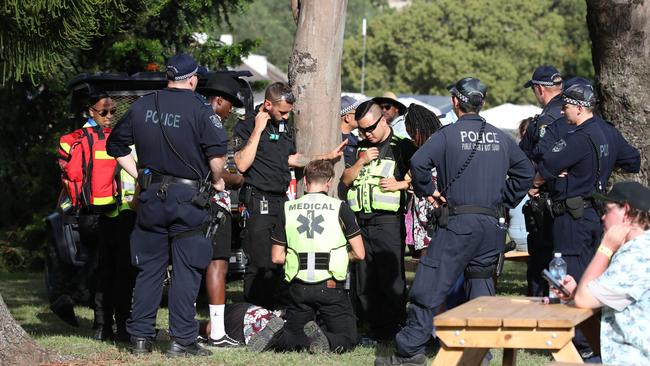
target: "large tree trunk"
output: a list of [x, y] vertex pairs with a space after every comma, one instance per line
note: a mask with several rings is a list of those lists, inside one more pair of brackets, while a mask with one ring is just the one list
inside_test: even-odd
[[587, 0], [587, 19], [592, 45], [592, 56], [595, 69], [598, 89], [602, 101], [601, 108], [604, 117], [613, 122], [630, 142], [641, 151], [641, 174], [634, 178], [646, 185], [649, 183], [650, 169], [650, 144], [647, 131], [650, 127], [650, 94], [648, 88], [650, 81], [650, 0]]
[[65, 361], [59, 356], [49, 352], [34, 342], [31, 338], [13, 318], [10, 313], [1, 295], [0, 296], [0, 365], [32, 365], [49, 362], [54, 362]]
[[[297, 99], [294, 108], [297, 145], [298, 152], [311, 156], [324, 153], [334, 148], [341, 140], [341, 134], [339, 129], [340, 81], [342, 50], [347, 0], [326, 1], [320, 0], [301, 0], [293, 52], [289, 64], [289, 82]], [[340, 161], [336, 166], [336, 181], [341, 174], [344, 165]], [[297, 193], [303, 193], [300, 185]], [[333, 191], [337, 188], [334, 184]]]

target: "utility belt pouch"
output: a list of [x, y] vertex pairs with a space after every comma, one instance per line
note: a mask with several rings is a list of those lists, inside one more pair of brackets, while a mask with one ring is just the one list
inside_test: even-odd
[[527, 201], [522, 208], [522, 213], [524, 216], [526, 230], [529, 232], [537, 232], [538, 228], [536, 218], [533, 212], [533, 205], [532, 200]]
[[210, 182], [204, 182], [201, 186], [198, 193], [193, 196], [191, 202], [196, 206], [203, 209], [208, 209], [210, 204], [210, 200], [214, 192], [212, 192], [212, 186]]
[[566, 211], [570, 214], [572, 218], [577, 220], [583, 217], [584, 208], [585, 202], [582, 196], [567, 198], [565, 202], [566, 207]]
[[138, 169], [138, 176], [137, 181], [141, 189], [142, 190], [146, 190], [151, 184], [153, 175], [151, 171], [149, 169], [145, 168], [146, 169]]
[[446, 204], [444, 204], [434, 210], [434, 214], [435, 214], [438, 227], [442, 228], [446, 228], [448, 226], [449, 214], [449, 206]]
[[252, 195], [252, 188], [249, 186], [245, 186], [240, 190], [240, 194], [239, 196], [240, 202], [244, 204], [245, 206], [250, 207], [250, 203]]

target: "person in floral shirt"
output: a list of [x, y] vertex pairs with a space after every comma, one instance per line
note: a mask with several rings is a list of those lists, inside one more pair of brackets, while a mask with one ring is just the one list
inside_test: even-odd
[[602, 218], [605, 234], [601, 244], [578, 285], [569, 274], [561, 282], [572, 294], [577, 308], [601, 308], [601, 355], [603, 363], [621, 365], [650, 365], [650, 275], [650, 189], [636, 182], [622, 182], [614, 185], [609, 195], [597, 197], [605, 201], [605, 213]]

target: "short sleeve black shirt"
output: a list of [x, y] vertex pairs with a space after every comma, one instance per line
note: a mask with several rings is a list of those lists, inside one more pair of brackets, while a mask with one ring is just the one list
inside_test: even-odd
[[[296, 153], [294, 134], [292, 129], [287, 125], [284, 132], [280, 132], [280, 127], [273, 124], [270, 120], [261, 136], [253, 163], [244, 174], [246, 184], [250, 185], [262, 191], [271, 192], [280, 194], [286, 192], [290, 179], [290, 174], [288, 162], [288, 157]], [[233, 147], [235, 152], [241, 150], [246, 144], [252, 133], [255, 122], [254, 115], [245, 120], [240, 122], [235, 125], [233, 136]], [[274, 140], [270, 137], [275, 134], [279, 135], [279, 140]]]
[[[127, 155], [131, 152], [130, 145], [135, 144], [139, 167], [148, 168], [160, 174], [195, 180], [206, 177], [209, 171], [208, 158], [227, 154], [227, 135], [219, 118], [203, 97], [187, 89], [167, 88], [144, 96], [135, 102], [114, 128], [107, 142], [107, 151], [110, 156], [119, 157]], [[193, 168], [188, 167], [172, 150], [170, 143], [186, 163]], [[164, 129], [169, 143], [163, 134], [160, 123]], [[158, 109], [156, 105], [156, 93], [158, 100]], [[202, 176], [197, 177], [195, 170]]]

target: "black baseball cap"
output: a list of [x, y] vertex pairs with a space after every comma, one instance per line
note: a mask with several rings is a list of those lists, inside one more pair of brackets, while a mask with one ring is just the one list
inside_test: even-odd
[[237, 108], [241, 108], [244, 104], [238, 96], [238, 92], [240, 88], [240, 84], [231, 76], [221, 73], [215, 73], [210, 77], [205, 85], [198, 91], [205, 96], [216, 95], [222, 96], [227, 99]]
[[166, 64], [167, 72], [166, 70], [167, 78], [170, 80], [176, 81], [188, 79], [196, 73], [197, 73], [199, 67], [197, 63], [194, 58], [190, 55], [185, 53], [180, 53], [171, 57], [167, 60]]
[[627, 203], [632, 207], [639, 210], [648, 212], [650, 209], [650, 189], [637, 182], [628, 181], [626, 182], [621, 182], [614, 184], [612, 188], [608, 194], [604, 195], [596, 193], [593, 194], [594, 199], [605, 201], [621, 203], [619, 204]]
[[454, 84], [450, 84], [447, 88], [453, 96], [457, 97], [460, 101], [479, 107], [483, 102], [487, 93], [487, 88], [478, 78], [467, 77], [460, 80]]
[[533, 74], [531, 79], [526, 82], [523, 87], [528, 88], [535, 84], [545, 86], [551, 86], [558, 85], [562, 83], [562, 77], [558, 70], [551, 66], [541, 66], [536, 68]]

